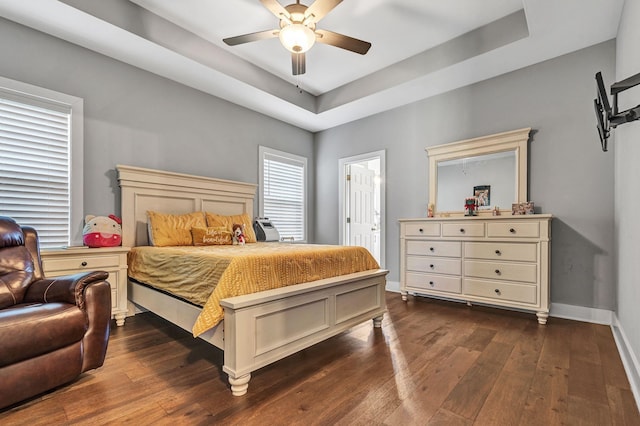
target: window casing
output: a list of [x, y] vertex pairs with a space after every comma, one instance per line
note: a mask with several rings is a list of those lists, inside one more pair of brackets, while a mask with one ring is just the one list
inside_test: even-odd
[[307, 241], [307, 158], [300, 156], [260, 146], [259, 151], [260, 165], [259, 180], [260, 192], [259, 203], [260, 216], [269, 218], [278, 230], [281, 237], [287, 239], [291, 238], [295, 241]]
[[0, 215], [9, 216], [21, 225], [33, 226], [38, 232], [41, 248], [47, 248], [82, 244], [83, 204], [82, 194], [83, 152], [83, 99], [0, 77]]

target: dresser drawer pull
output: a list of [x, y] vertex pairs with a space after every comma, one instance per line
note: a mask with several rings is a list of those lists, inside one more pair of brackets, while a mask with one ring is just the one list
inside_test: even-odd
[[500, 255], [502, 254], [500, 250], [495, 250], [495, 254], [499, 256]]
[[465, 229], [464, 228], [460, 228], [459, 232], [460, 230], [460, 233], [464, 233], [465, 231]]
[[434, 252], [435, 248], [434, 250], [434, 247], [430, 247], [429, 250], [432, 252]]
[[429, 285], [433, 287], [434, 286], [434, 282], [432, 280], [431, 282], [430, 280]]
[[428, 266], [432, 269], [434, 269], [434, 266], [435, 265], [431, 264]]
[[497, 295], [500, 295], [500, 290], [498, 289], [496, 289], [494, 290]]
[[498, 275], [502, 274], [501, 273], [499, 269], [496, 269], [494, 272]]
[[87, 262], [85, 261], [84, 260], [81, 264], [82, 267], [86, 267], [87, 266]]
[[419, 231], [421, 233], [425, 232], [424, 231], [423, 228], [420, 228]]
[[515, 234], [516, 232], [517, 231], [513, 228], [510, 228], [509, 231], [510, 233]]

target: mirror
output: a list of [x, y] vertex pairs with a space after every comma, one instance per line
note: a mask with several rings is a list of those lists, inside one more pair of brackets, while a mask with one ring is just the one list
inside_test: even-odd
[[429, 156], [430, 175], [429, 184], [429, 204], [434, 204], [434, 213], [439, 216], [455, 214], [464, 214], [464, 206], [465, 198], [475, 196], [479, 199], [479, 214], [490, 214], [495, 206], [504, 214], [510, 214], [512, 203], [527, 201], [527, 143], [531, 128], [526, 128], [513, 131], [441, 145], [425, 148]]

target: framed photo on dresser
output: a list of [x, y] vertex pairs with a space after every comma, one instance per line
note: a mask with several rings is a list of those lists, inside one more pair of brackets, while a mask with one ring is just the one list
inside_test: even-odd
[[487, 207], [491, 205], [490, 201], [490, 197], [491, 185], [480, 185], [478, 186], [474, 186], [473, 191], [474, 196], [478, 199], [478, 205], [480, 208]]

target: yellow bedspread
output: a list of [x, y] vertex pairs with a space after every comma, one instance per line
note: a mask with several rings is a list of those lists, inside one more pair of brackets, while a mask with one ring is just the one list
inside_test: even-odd
[[378, 264], [368, 251], [362, 247], [272, 243], [255, 243], [242, 246], [228, 245], [196, 247], [192, 246], [172, 247], [134, 247], [129, 254], [128, 273], [131, 278], [164, 290], [204, 307], [192, 329], [196, 337], [219, 323], [223, 318], [223, 309], [220, 305], [221, 299], [357, 272], [379, 268]]

